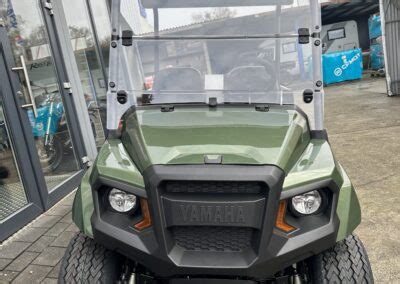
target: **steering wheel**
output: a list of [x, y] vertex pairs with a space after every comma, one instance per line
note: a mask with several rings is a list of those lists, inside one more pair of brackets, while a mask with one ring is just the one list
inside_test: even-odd
[[269, 60], [258, 57], [256, 53], [252, 52], [247, 52], [240, 55], [235, 67], [227, 75], [227, 86], [229, 90], [234, 91], [243, 91], [264, 92], [276, 88], [276, 71], [273, 63]]

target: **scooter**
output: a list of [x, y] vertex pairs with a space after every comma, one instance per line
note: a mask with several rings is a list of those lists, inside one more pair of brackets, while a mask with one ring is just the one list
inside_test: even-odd
[[63, 105], [58, 96], [58, 92], [54, 92], [52, 93], [46, 94], [40, 106], [37, 110], [37, 117], [35, 117], [33, 111], [28, 111], [28, 115], [32, 130], [35, 139], [39, 157], [43, 172], [48, 173], [55, 171], [61, 163], [65, 148], [71, 148], [71, 143], [68, 132]]
[[[72, 142], [69, 133], [63, 105], [58, 92], [49, 93], [46, 88], [40, 87], [46, 91], [38, 105], [40, 106], [37, 110], [37, 115], [36, 119], [32, 110], [28, 111], [29, 119], [36, 142], [39, 157], [43, 172], [48, 173], [54, 172], [60, 165], [65, 152], [72, 152]], [[96, 133], [94, 125], [94, 122], [97, 117], [96, 114], [96, 106], [95, 102], [90, 100], [87, 105], [91, 124], [94, 136], [96, 139]]]

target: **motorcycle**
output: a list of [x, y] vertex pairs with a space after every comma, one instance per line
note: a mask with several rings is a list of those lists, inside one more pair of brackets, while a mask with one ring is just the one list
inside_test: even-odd
[[[64, 153], [69, 152], [69, 153], [73, 152], [73, 147], [69, 132], [64, 109], [58, 90], [50, 94], [46, 89], [45, 93], [41, 96], [37, 98], [37, 105], [39, 106], [37, 110], [37, 117], [35, 118], [33, 111], [29, 109], [28, 115], [34, 137], [35, 137], [36, 145], [42, 169], [44, 173], [50, 173], [55, 171], [60, 165], [63, 159]], [[94, 122], [97, 118], [98, 109], [95, 102], [87, 98], [87, 104], [90, 121], [93, 131], [94, 137], [96, 138], [95, 126]]]
[[58, 92], [44, 94], [42, 102], [38, 104], [37, 117], [35, 117], [32, 110], [27, 111], [32, 130], [34, 136], [39, 157], [43, 172], [48, 173], [54, 172], [61, 164], [64, 154], [65, 149], [72, 149], [71, 141], [69, 136], [67, 124], [65, 118], [64, 108]]

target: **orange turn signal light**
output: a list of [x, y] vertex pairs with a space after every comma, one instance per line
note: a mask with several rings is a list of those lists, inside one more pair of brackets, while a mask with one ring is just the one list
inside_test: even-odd
[[134, 225], [134, 228], [141, 230], [151, 227], [152, 223], [147, 199], [145, 199], [141, 198], [140, 200], [141, 210], [143, 218], [140, 222]]
[[287, 233], [288, 233], [296, 229], [296, 228], [286, 223], [285, 219], [286, 211], [287, 204], [286, 201], [280, 201], [277, 218], [276, 221], [276, 227], [281, 230]]

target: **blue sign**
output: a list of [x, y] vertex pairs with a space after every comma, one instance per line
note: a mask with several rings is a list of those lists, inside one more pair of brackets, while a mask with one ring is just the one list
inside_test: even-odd
[[341, 52], [329, 53], [323, 55], [323, 79], [325, 84], [329, 84], [351, 80], [361, 79], [362, 77], [363, 66], [362, 57], [362, 52], [360, 48], [358, 49], [350, 50]]

